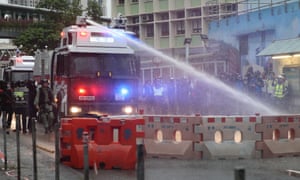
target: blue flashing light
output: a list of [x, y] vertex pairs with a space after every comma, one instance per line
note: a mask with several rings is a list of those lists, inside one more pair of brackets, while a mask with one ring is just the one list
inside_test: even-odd
[[131, 92], [129, 91], [131, 91], [129, 87], [123, 86], [120, 87], [120, 86], [116, 89], [115, 96], [115, 100], [120, 101], [125, 101], [128, 97]]
[[123, 87], [122, 89], [121, 87], [121, 94], [123, 95], [127, 95], [129, 91], [128, 89]]

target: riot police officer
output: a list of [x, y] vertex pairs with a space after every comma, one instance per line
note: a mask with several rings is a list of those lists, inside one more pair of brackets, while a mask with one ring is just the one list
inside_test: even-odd
[[43, 79], [41, 82], [41, 86], [42, 87], [38, 88], [34, 102], [34, 104], [38, 110], [39, 114], [39, 117], [43, 123], [45, 130], [45, 135], [53, 130], [53, 124], [54, 118], [55, 120], [53, 109], [54, 111], [54, 97], [51, 90], [49, 86], [49, 83], [47, 79]]
[[28, 89], [24, 80], [21, 80], [16, 82], [13, 88], [14, 96], [15, 98], [14, 111], [16, 115], [20, 115], [22, 120], [22, 124], [21, 122], [23, 133], [27, 133], [27, 115], [28, 97], [29, 89]]
[[[0, 84], [0, 95], [1, 103], [0, 101], [1, 107], [2, 114], [2, 112], [6, 112], [7, 118], [6, 124], [3, 125], [6, 125], [6, 128], [10, 129], [12, 120], [13, 110], [14, 99], [12, 91], [9, 85], [5, 81], [1, 81]], [[7, 131], [8, 133], [10, 132], [8, 131]]]
[[32, 122], [35, 118], [36, 119], [37, 110], [34, 104], [34, 101], [36, 94], [37, 89], [36, 91], [35, 81], [31, 80], [30, 79], [27, 83], [27, 88], [29, 89], [28, 98], [28, 128], [29, 132], [32, 132]]

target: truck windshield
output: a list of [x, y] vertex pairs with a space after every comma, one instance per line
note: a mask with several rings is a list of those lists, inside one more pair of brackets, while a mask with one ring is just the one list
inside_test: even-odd
[[11, 74], [11, 81], [15, 82], [18, 81], [22, 80], [25, 81], [31, 79], [32, 79], [33, 75], [33, 72], [29, 71], [12, 71]]
[[71, 57], [70, 75], [73, 76], [95, 75], [97, 74], [104, 75], [110, 73], [111, 76], [137, 76], [137, 68], [135, 58], [136, 57], [132, 55], [122, 54], [73, 54]]

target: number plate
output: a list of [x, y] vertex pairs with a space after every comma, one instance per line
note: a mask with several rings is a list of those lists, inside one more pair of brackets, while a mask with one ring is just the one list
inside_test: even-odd
[[94, 101], [95, 100], [95, 96], [79, 96], [79, 100], [82, 101]]

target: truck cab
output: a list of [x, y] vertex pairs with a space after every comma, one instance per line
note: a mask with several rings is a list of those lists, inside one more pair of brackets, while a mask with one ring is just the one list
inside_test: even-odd
[[27, 86], [27, 81], [32, 80], [33, 76], [33, 67], [35, 62], [35, 58], [32, 56], [14, 56], [10, 58], [8, 63], [3, 65], [1, 68], [0, 76], [0, 80], [6, 81], [12, 88], [15, 100], [14, 111], [19, 114], [24, 113], [27, 109], [28, 96], [29, 90]]
[[78, 19], [77, 24], [64, 28], [61, 33], [61, 42], [59, 47], [55, 49], [51, 57], [50, 74], [50, 78], [55, 96], [57, 97], [59, 110], [63, 116], [70, 116], [82, 114], [103, 114], [110, 115], [129, 114], [137, 112], [138, 98], [138, 87], [140, 62], [136, 56], [134, 50], [129, 47], [126, 40], [122, 35], [131, 34], [122, 29], [111, 29], [103, 26], [86, 23], [84, 19]]
[[10, 83], [13, 82], [21, 81], [25, 81], [33, 78], [33, 65], [34, 67], [35, 58], [32, 56], [15, 56], [11, 57], [8, 63], [3, 65], [2, 69], [1, 67], [0, 79]]

